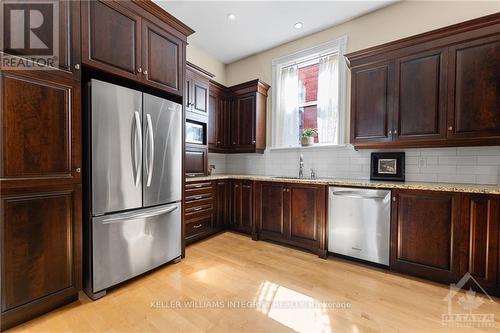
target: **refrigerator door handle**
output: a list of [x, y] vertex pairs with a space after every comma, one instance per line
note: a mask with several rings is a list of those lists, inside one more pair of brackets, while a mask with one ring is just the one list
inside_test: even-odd
[[[142, 126], [140, 118], [140, 115], [138, 111], [134, 111], [135, 123], [135, 137], [133, 141], [134, 143], [133, 149], [134, 153], [134, 161], [133, 161], [135, 164], [134, 169], [136, 169], [136, 175], [134, 183], [136, 187], [138, 186], [141, 174], [142, 174]], [[139, 153], [137, 155], [137, 137], [139, 140], [138, 139], [139, 143], [138, 149]], [[138, 162], [136, 156], [139, 155], [139, 160]]]
[[133, 219], [138, 218], [142, 218], [151, 217], [167, 213], [170, 213], [177, 209], [178, 206], [167, 206], [169, 207], [165, 207], [158, 209], [140, 213], [126, 213], [120, 214], [117, 216], [112, 217], [105, 219], [100, 222], [103, 224], [108, 224], [120, 222], [124, 222]]
[[151, 184], [153, 170], [154, 164], [154, 136], [152, 122], [150, 114], [146, 114], [147, 120], [147, 125], [148, 130], [147, 130], [149, 142], [148, 149], [148, 154], [149, 156], [146, 161], [147, 169], [147, 182], [146, 186], [149, 187]]

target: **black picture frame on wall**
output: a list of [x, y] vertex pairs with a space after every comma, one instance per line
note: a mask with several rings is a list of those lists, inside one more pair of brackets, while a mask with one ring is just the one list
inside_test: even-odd
[[375, 152], [371, 154], [370, 180], [374, 180], [405, 181], [405, 152]]

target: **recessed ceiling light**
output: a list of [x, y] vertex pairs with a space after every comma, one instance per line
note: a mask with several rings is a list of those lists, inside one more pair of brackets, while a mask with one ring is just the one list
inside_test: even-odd
[[227, 15], [227, 19], [230, 21], [234, 21], [236, 19], [236, 15], [232, 13], [230, 13]]
[[301, 29], [303, 27], [303, 23], [302, 22], [298, 22], [294, 24], [294, 27], [297, 29]]

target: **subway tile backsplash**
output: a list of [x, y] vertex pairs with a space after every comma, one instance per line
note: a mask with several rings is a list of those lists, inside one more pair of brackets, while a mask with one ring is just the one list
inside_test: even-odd
[[[290, 150], [268, 150], [263, 154], [209, 154], [209, 163], [216, 166], [215, 173], [269, 175], [294, 176], [298, 175], [298, 161], [300, 153], [304, 153], [305, 171], [308, 176], [312, 167], [318, 177], [327, 177], [357, 179], [369, 179], [370, 165], [370, 153], [377, 150], [354, 150], [352, 146], [332, 147]], [[406, 157], [406, 181], [483, 184], [499, 184], [500, 154], [500, 146], [484, 147], [445, 148], [423, 149], [405, 149]]]

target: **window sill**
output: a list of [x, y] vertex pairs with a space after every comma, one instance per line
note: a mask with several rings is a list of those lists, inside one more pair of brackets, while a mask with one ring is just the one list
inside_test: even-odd
[[348, 147], [348, 145], [346, 144], [336, 144], [338, 145], [330, 144], [315, 144], [315, 145], [303, 147], [304, 146], [284, 147], [270, 147], [266, 150], [273, 151], [295, 151], [312, 150], [331, 149], [335, 149]]

